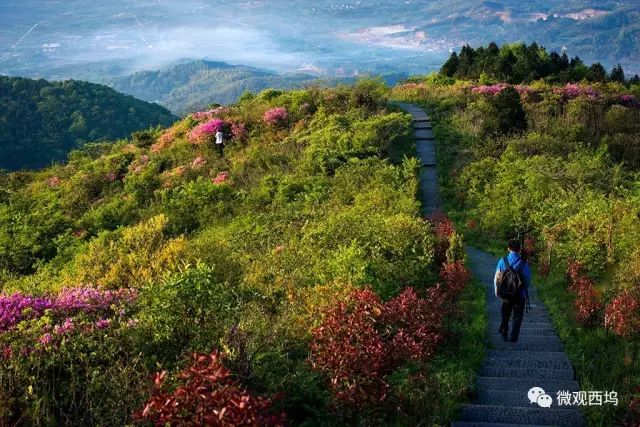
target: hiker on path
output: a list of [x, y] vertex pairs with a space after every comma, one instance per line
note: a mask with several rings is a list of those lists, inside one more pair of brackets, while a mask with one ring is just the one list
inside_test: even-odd
[[215, 141], [219, 154], [220, 157], [223, 157], [224, 153], [224, 134], [222, 130], [218, 130], [215, 135], [216, 141]]
[[[498, 262], [494, 279], [494, 288], [496, 296], [502, 299], [501, 316], [501, 323], [498, 331], [502, 336], [505, 341], [516, 342], [518, 339], [526, 304], [528, 301], [528, 288], [531, 283], [531, 271], [527, 262], [522, 258], [520, 241], [516, 239], [511, 239], [508, 243], [508, 254]], [[509, 321], [513, 313], [513, 320], [510, 332], [509, 330]]]

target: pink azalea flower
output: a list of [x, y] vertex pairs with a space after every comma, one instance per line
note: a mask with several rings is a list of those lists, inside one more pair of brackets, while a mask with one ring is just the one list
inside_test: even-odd
[[47, 180], [47, 184], [51, 187], [56, 187], [60, 185], [61, 184], [61, 180], [59, 177], [55, 176], [53, 177], [52, 177]]
[[194, 159], [191, 165], [191, 168], [194, 169], [198, 169], [204, 166], [208, 162], [204, 158], [199, 156]]
[[218, 173], [216, 177], [212, 179], [212, 182], [215, 184], [221, 184], [225, 182], [229, 179], [229, 173], [226, 171]]
[[50, 345], [52, 343], [53, 339], [51, 334], [49, 333], [45, 333], [45, 334], [41, 336], [38, 342], [43, 346], [46, 347]]
[[231, 127], [231, 131], [233, 139], [238, 140], [245, 140], [248, 135], [248, 133], [246, 127], [244, 123], [233, 123]]
[[217, 118], [212, 120], [208, 121], [197, 126], [192, 130], [189, 136], [189, 140], [194, 144], [200, 144], [209, 141], [218, 131], [222, 130], [225, 124], [223, 120]]
[[109, 327], [111, 323], [111, 320], [109, 319], [100, 319], [95, 323], [96, 328], [101, 330], [105, 329]]
[[273, 126], [280, 125], [284, 125], [288, 120], [289, 114], [286, 108], [282, 107], [277, 107], [269, 110], [264, 113], [263, 119], [266, 124]]

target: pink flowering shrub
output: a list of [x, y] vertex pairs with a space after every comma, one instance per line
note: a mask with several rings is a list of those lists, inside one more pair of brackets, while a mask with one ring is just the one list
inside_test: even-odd
[[231, 130], [232, 138], [235, 140], [241, 141], [245, 140], [248, 136], [248, 132], [244, 123], [234, 122], [231, 126]]
[[277, 107], [269, 110], [264, 113], [263, 120], [267, 125], [274, 126], [282, 126], [286, 124], [289, 118], [289, 114], [287, 109], [283, 107]]
[[191, 118], [197, 121], [211, 120], [213, 118], [213, 114], [212, 110], [208, 110], [208, 111], [195, 112], [191, 114]]
[[629, 107], [636, 108], [640, 108], [640, 100], [637, 99], [634, 95], [628, 94], [623, 94], [618, 96], [618, 102], [623, 105]]
[[16, 357], [23, 358], [57, 349], [66, 342], [72, 341], [94, 332], [109, 329], [115, 324], [127, 327], [129, 323], [125, 317], [132, 312], [138, 297], [137, 291], [132, 289], [102, 290], [90, 287], [81, 287], [63, 290], [56, 295], [37, 297], [17, 293], [0, 296], [0, 346], [3, 350], [2, 357], [6, 360]]
[[0, 334], [12, 329], [20, 323], [27, 320], [36, 319], [44, 315], [46, 310], [56, 317], [67, 317], [81, 313], [87, 314], [108, 313], [116, 306], [133, 303], [137, 298], [137, 291], [132, 289], [102, 290], [90, 287], [75, 288], [65, 289], [55, 296], [45, 297], [36, 297], [19, 293], [8, 295], [0, 295]]
[[210, 141], [215, 135], [218, 131], [222, 130], [225, 124], [223, 120], [217, 118], [198, 125], [192, 130], [189, 136], [189, 140], [194, 144], [202, 144]]
[[58, 187], [61, 183], [62, 182], [60, 178], [56, 176], [53, 176], [47, 180], [47, 184], [48, 186], [53, 188]]
[[221, 184], [227, 182], [229, 178], [229, 172], [225, 171], [218, 173], [212, 180], [213, 183], [216, 184]]
[[20, 293], [15, 293], [11, 295], [4, 295], [0, 296], [0, 334], [11, 329], [21, 322], [30, 319], [37, 318], [43, 315], [46, 310], [52, 308], [53, 304], [51, 300], [47, 298], [34, 297]]
[[198, 156], [192, 161], [191, 166], [192, 169], [199, 169], [207, 164], [207, 160], [202, 157]]
[[114, 172], [108, 172], [105, 176], [105, 180], [108, 182], [115, 182], [117, 178], [117, 174]]
[[567, 99], [573, 99], [578, 97], [583, 96], [587, 97], [592, 100], [596, 100], [601, 98], [601, 93], [589, 86], [583, 86], [573, 83], [568, 83], [566, 86], [553, 89], [553, 93], [561, 95]]
[[472, 88], [472, 92], [474, 93], [493, 96], [496, 95], [506, 88], [511, 86], [505, 83], [498, 83], [500, 84], [488, 85], [476, 86]]

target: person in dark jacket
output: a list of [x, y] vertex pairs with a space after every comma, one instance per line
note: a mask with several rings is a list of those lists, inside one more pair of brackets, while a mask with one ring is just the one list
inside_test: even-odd
[[[507, 259], [510, 266], [520, 274], [523, 284], [518, 295], [507, 299], [502, 298], [501, 317], [501, 323], [498, 331], [502, 336], [505, 341], [516, 342], [518, 339], [525, 309], [526, 300], [528, 296], [528, 289], [531, 283], [531, 271], [527, 262], [522, 258], [520, 241], [516, 239], [511, 239], [508, 243], [508, 252]], [[506, 272], [507, 268], [503, 257], [498, 262], [494, 279], [494, 289], [496, 296], [498, 296], [497, 285], [497, 280], [500, 272]], [[509, 332], [509, 321], [512, 316], [512, 322], [511, 329]]]

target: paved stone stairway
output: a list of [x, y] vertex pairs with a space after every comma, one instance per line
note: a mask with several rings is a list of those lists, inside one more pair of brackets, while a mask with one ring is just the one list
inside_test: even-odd
[[421, 162], [420, 181], [420, 185], [422, 196], [422, 211], [423, 215], [427, 215], [433, 212], [440, 207], [440, 201], [438, 183], [438, 178], [436, 166], [435, 142], [431, 123], [426, 113], [421, 109], [415, 105], [398, 102], [394, 104], [411, 114], [413, 118], [413, 124], [415, 135], [417, 155]]
[[[557, 391], [579, 391], [579, 386], [575, 379], [574, 371], [550, 320], [548, 312], [537, 296], [535, 288], [530, 290], [531, 309], [525, 315], [518, 343], [504, 342], [497, 332], [500, 321], [500, 300], [493, 294], [493, 278], [497, 259], [492, 255], [467, 246], [472, 271], [486, 287], [487, 302], [489, 349], [476, 381], [477, 393], [474, 402], [463, 407], [460, 420], [453, 423], [452, 427], [511, 426], [567, 426], [578, 427], [586, 425], [582, 416], [575, 408], [557, 405]], [[421, 181], [423, 214], [428, 215], [440, 206], [435, 153], [435, 143], [428, 115], [414, 104], [395, 103], [412, 115], [417, 146], [417, 153], [421, 163]], [[527, 393], [531, 387], [540, 387], [555, 400], [551, 408], [543, 408], [529, 401]]]

